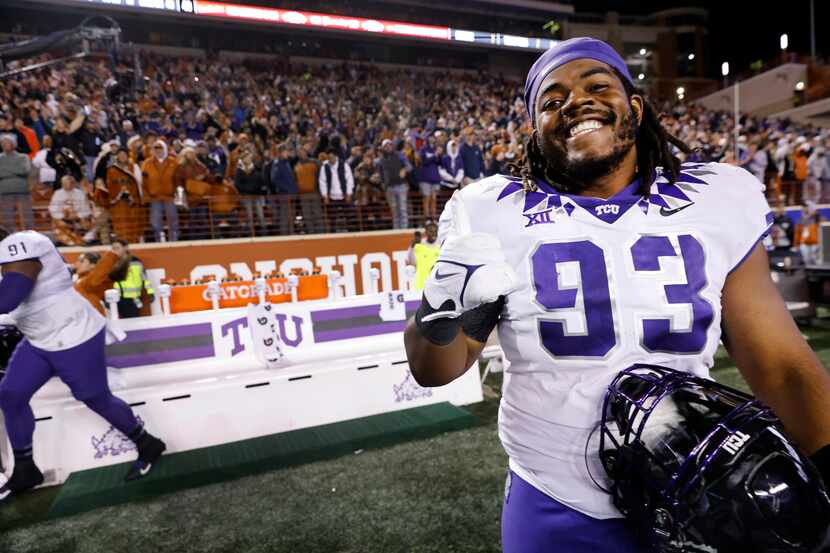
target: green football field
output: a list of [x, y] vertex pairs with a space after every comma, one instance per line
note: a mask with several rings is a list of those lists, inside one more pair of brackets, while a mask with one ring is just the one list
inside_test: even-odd
[[[500, 374], [487, 378], [495, 394], [468, 409], [481, 419], [481, 425], [431, 438], [275, 471], [52, 520], [44, 518], [57, 492], [55, 488], [36, 491], [0, 509], [0, 553], [147, 552], [348, 552], [353, 553], [376, 552], [498, 552], [500, 508], [507, 460], [497, 438], [496, 420]], [[826, 366], [830, 360], [830, 330], [816, 327], [803, 330]], [[725, 353], [717, 358], [714, 374], [723, 383], [746, 388]]]

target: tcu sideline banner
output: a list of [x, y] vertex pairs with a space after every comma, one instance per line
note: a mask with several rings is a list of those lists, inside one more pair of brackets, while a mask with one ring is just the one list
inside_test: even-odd
[[[266, 274], [276, 270], [286, 275], [296, 268], [310, 272], [317, 266], [325, 273], [337, 269], [341, 274], [346, 296], [370, 291], [370, 268], [378, 268], [381, 274], [380, 291], [389, 291], [402, 289], [405, 278], [407, 251], [413, 236], [413, 230], [401, 231], [378, 231], [358, 233], [181, 242], [130, 245], [131, 252], [142, 261], [150, 279], [156, 285], [165, 278], [198, 280], [211, 274], [221, 279], [230, 274], [235, 274], [250, 280], [255, 272]], [[72, 262], [83, 251], [106, 251], [106, 247], [90, 248], [61, 248], [67, 261]]]

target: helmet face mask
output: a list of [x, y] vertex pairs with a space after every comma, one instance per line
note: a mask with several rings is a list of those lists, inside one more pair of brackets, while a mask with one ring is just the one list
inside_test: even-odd
[[642, 538], [659, 551], [699, 551], [739, 553], [745, 551], [812, 551], [826, 535], [830, 524], [830, 501], [814, 468], [784, 434], [780, 423], [770, 410], [746, 394], [702, 378], [663, 367], [648, 365], [636, 365], [620, 372], [607, 391], [600, 428], [600, 459], [612, 483], [611, 491], [616, 506], [631, 521]]

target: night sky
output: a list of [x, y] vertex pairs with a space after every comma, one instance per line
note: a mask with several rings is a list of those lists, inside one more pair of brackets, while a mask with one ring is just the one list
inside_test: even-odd
[[[722, 0], [713, 1], [695, 0], [678, 1], [674, 0], [644, 0], [621, 2], [594, 0], [574, 0], [575, 11], [601, 13], [612, 10], [631, 15], [643, 15], [670, 8], [694, 6], [708, 9], [709, 16], [710, 57], [707, 70], [708, 76], [719, 75], [720, 62], [728, 60], [737, 71], [749, 70], [749, 64], [758, 59], [767, 60], [779, 54], [779, 37], [783, 32], [789, 35], [790, 50], [809, 55], [810, 51], [810, 0], [789, 0], [785, 2], [766, 3], [762, 0], [746, 1]], [[830, 57], [830, 0], [815, 0], [816, 51], [818, 56]]]

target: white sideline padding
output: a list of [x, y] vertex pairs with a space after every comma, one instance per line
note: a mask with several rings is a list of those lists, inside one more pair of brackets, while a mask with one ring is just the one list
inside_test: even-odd
[[[464, 405], [483, 400], [478, 370], [470, 370], [449, 385], [436, 388], [421, 388], [411, 376], [404, 349], [402, 331], [405, 321], [383, 321], [380, 316], [381, 303], [387, 300], [386, 293], [337, 299], [276, 305], [286, 324], [281, 326], [287, 367], [268, 371], [253, 354], [250, 332], [245, 328], [246, 308], [150, 317], [120, 321], [128, 340], [109, 347], [110, 382], [115, 394], [130, 404], [150, 432], [165, 440], [172, 453], [442, 402]], [[33, 398], [32, 405], [37, 420], [34, 438], [34, 457], [50, 485], [62, 483], [75, 471], [131, 461], [136, 454], [132, 443], [84, 405], [74, 399], [63, 383], [54, 378]], [[142, 360], [202, 354], [212, 348], [213, 356], [142, 365]], [[406, 292], [407, 312], [417, 306], [418, 294]], [[3, 426], [2, 459], [12, 457]]]
[[493, 344], [485, 347], [479, 357], [480, 361], [484, 361], [486, 363], [485, 368], [481, 377], [481, 383], [484, 384], [487, 377], [490, 373], [501, 373], [504, 369], [504, 354], [499, 344]]

